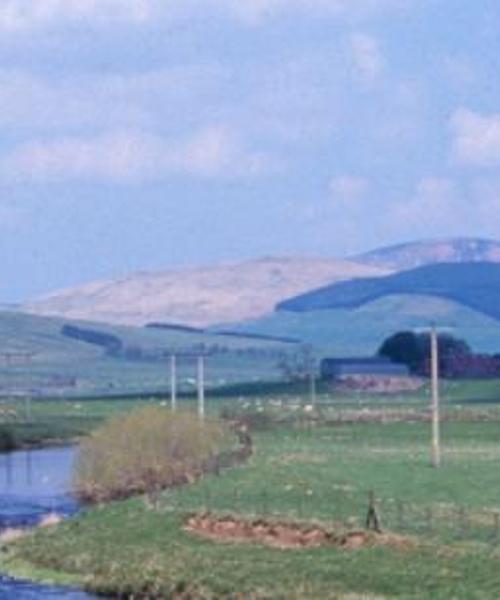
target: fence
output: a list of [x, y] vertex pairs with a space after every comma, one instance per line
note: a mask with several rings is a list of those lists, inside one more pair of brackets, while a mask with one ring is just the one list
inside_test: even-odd
[[380, 530], [407, 536], [416, 536], [429, 541], [444, 543], [463, 541], [500, 545], [500, 510], [475, 509], [445, 504], [435, 504], [423, 505], [400, 499], [378, 499], [374, 494], [374, 505], [370, 499], [371, 494], [353, 497], [346, 493], [336, 493], [327, 498], [315, 498], [307, 493], [295, 494], [287, 499], [283, 494], [267, 490], [238, 487], [230, 488], [224, 486], [216, 492], [202, 482], [188, 490], [170, 490], [164, 494], [161, 505], [163, 509], [187, 514], [208, 512], [223, 515], [241, 515], [242, 517], [325, 523], [338, 525], [353, 530], [366, 528], [370, 509], [375, 508]]

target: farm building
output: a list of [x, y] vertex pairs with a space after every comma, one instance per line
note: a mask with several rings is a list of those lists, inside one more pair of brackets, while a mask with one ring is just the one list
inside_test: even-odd
[[389, 358], [383, 357], [369, 357], [367, 358], [326, 358], [321, 361], [320, 370], [321, 378], [325, 380], [335, 380], [340, 381], [347, 378], [360, 377], [407, 377], [410, 375], [408, 367], [405, 365], [392, 362]]

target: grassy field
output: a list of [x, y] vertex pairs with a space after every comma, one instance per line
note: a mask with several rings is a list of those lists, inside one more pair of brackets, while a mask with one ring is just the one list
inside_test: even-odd
[[[108, 325], [43, 317], [19, 313], [0, 311], [0, 396], [5, 397], [12, 393], [37, 396], [79, 397], [137, 393], [146, 391], [159, 392], [167, 390], [169, 385], [169, 353], [188, 353], [207, 352], [206, 383], [210, 388], [242, 382], [279, 379], [280, 374], [277, 364], [283, 352], [294, 352], [297, 345], [278, 341], [219, 335], [212, 333]], [[120, 351], [113, 354], [101, 346], [68, 337], [61, 332], [66, 325], [95, 330], [118, 339], [122, 346]], [[178, 388], [189, 391], [194, 389], [196, 376], [196, 360], [186, 356], [178, 361]]]
[[[180, 597], [319, 598], [497, 598], [500, 587], [500, 535], [497, 515], [500, 510], [500, 480], [497, 473], [500, 456], [500, 433], [499, 410], [487, 403], [473, 407], [479, 411], [488, 410], [491, 420], [483, 422], [446, 422], [443, 427], [443, 467], [438, 471], [429, 466], [429, 427], [427, 423], [352, 423], [327, 426], [298, 418], [283, 426], [274, 424], [255, 434], [256, 453], [245, 466], [203, 479], [194, 485], [164, 492], [158, 510], [153, 510], [142, 497], [94, 509], [52, 531], [41, 531], [10, 547], [2, 560], [2, 568], [21, 574], [79, 584], [96, 591], [166, 598], [177, 593]], [[187, 513], [202, 511], [329, 524], [341, 522], [344, 527], [359, 528], [364, 522], [370, 489], [375, 492], [384, 528], [414, 540], [412, 548], [371, 547], [349, 550], [332, 547], [296, 550], [277, 550], [254, 543], [217, 543], [196, 537], [183, 529]], [[494, 386], [486, 384], [472, 396], [494, 398]], [[457, 402], [467, 399], [466, 389], [453, 389]], [[268, 410], [263, 399], [256, 399], [256, 409]], [[300, 412], [292, 396], [290, 412]], [[275, 396], [268, 400], [277, 411]], [[99, 406], [104, 416], [105, 404]]]
[[[5, 397], [0, 400], [0, 449], [25, 445], [38, 445], [48, 440], [61, 441], [77, 438], [86, 434], [102, 422], [115, 414], [132, 410], [136, 407], [151, 404], [168, 407], [170, 401], [168, 393], [135, 396], [99, 398], [33, 398]], [[229, 415], [258, 415], [260, 420], [301, 421], [302, 407], [310, 402], [309, 384], [278, 382], [252, 382], [229, 385], [207, 393], [207, 408], [209, 415], [218, 416], [223, 412]], [[395, 411], [425, 415], [429, 401], [429, 390], [427, 386], [416, 392], [402, 394], [373, 396], [365, 393], [331, 391], [326, 383], [317, 382], [318, 409], [323, 421], [334, 421], [341, 417], [356, 417], [358, 413], [379, 414], [391, 414]], [[443, 417], [453, 419], [500, 421], [500, 380], [495, 380], [475, 381], [444, 382], [442, 386]], [[185, 391], [179, 395], [179, 405], [186, 410], [196, 410], [196, 399], [193, 392]], [[11, 444], [6, 443], [6, 431], [10, 437]]]

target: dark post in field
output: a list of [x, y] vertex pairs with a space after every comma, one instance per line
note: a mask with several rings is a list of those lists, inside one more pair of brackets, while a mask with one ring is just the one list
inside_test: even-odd
[[376, 502], [374, 490], [371, 490], [368, 495], [368, 508], [367, 515], [365, 523], [366, 529], [376, 531], [374, 532], [381, 533], [381, 522]]

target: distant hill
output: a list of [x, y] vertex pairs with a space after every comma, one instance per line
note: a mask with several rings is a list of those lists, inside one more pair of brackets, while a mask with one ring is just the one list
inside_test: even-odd
[[[187, 269], [137, 273], [122, 277], [93, 282], [57, 292], [23, 305], [22, 310], [34, 314], [125, 325], [168, 324], [184, 327], [203, 328], [258, 319], [272, 312], [277, 304], [283, 305], [286, 299], [303, 295], [313, 290], [341, 282], [358, 279], [375, 278], [431, 264], [443, 263], [500, 262], [500, 242], [470, 238], [413, 242], [375, 250], [347, 260], [296, 257], [274, 258], [270, 257], [238, 263]], [[362, 288], [371, 284], [364, 282]]]
[[160, 323], [173, 323], [201, 327], [217, 323], [234, 322], [259, 317], [273, 310], [276, 303], [286, 298], [336, 281], [387, 274], [388, 270], [344, 260], [304, 258], [266, 258], [240, 263], [186, 270], [140, 273], [121, 278], [95, 282], [58, 292], [24, 306], [23, 310], [36, 314], [119, 324], [142, 325], [153, 322]]
[[395, 271], [407, 270], [428, 264], [439, 263], [493, 262], [500, 262], [500, 242], [496, 241], [474, 238], [458, 238], [454, 239], [431, 240], [411, 242], [379, 249], [353, 257], [354, 261]]
[[500, 321], [453, 301], [431, 296], [413, 295], [391, 295], [368, 302], [356, 308], [339, 308], [305, 312], [276, 312], [259, 319], [239, 324], [238, 329], [245, 332], [264, 333], [277, 336], [284, 335], [297, 337], [308, 343], [313, 344], [324, 353], [332, 356], [369, 355], [375, 352], [386, 337], [400, 330], [411, 330], [427, 326], [433, 321], [445, 326], [453, 328], [453, 334], [466, 339], [474, 350], [480, 352], [500, 352]]
[[500, 319], [500, 264], [483, 262], [479, 263], [449, 263], [430, 265], [384, 277], [360, 279], [330, 285], [296, 297], [278, 304], [277, 310], [300, 312], [340, 308], [356, 308], [378, 299], [393, 295], [407, 294], [438, 297], [456, 302], [496, 319]]
[[169, 357], [171, 353], [179, 354], [179, 384], [182, 389], [192, 389], [196, 371], [195, 361], [187, 355], [203, 352], [207, 354], [206, 377], [210, 387], [266, 379], [272, 380], [281, 377], [276, 364], [283, 352], [293, 352], [296, 346], [281, 340], [249, 336], [227, 335], [208, 332], [196, 332], [112, 325], [39, 316], [0, 310], [0, 396], [21, 393], [53, 395], [100, 395], [169, 390]]

